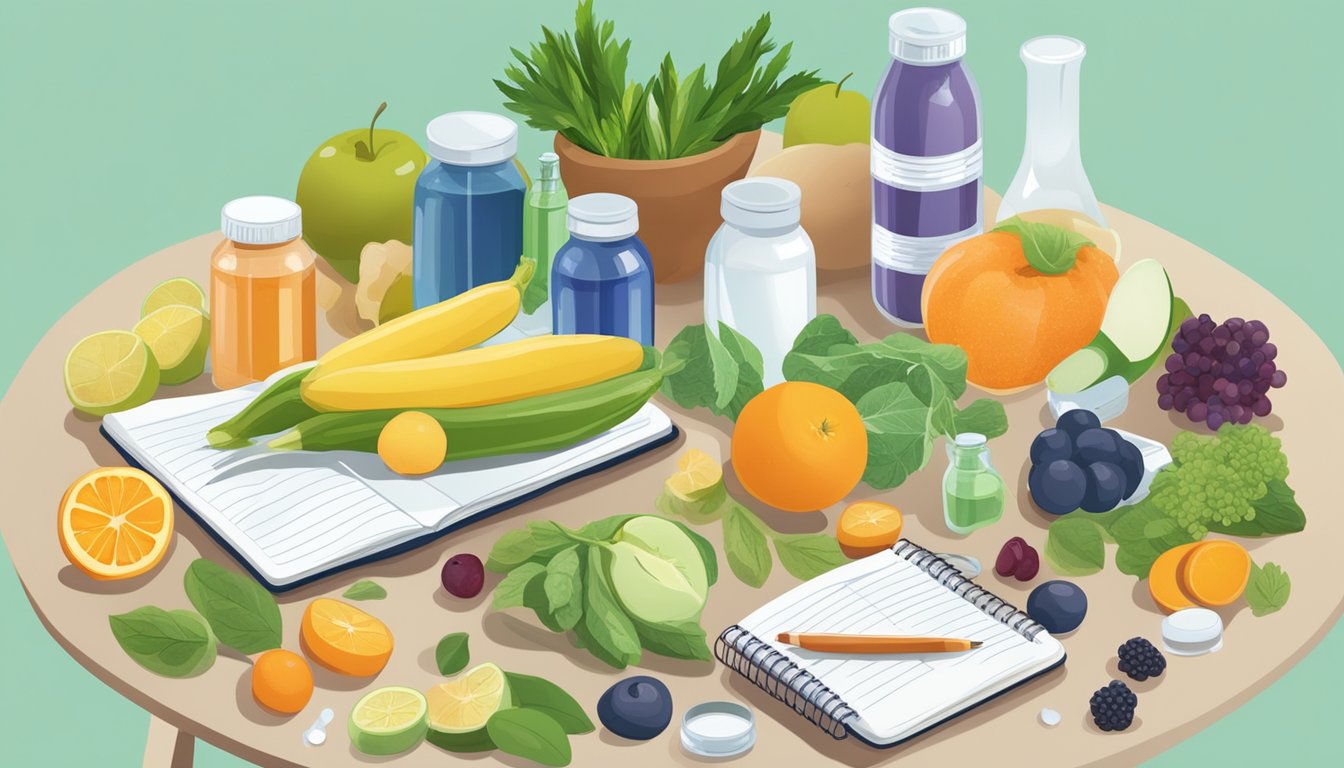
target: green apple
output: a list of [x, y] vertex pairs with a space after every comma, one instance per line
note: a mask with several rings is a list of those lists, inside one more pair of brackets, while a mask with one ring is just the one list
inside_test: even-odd
[[365, 244], [395, 239], [405, 243], [412, 242], [414, 195], [416, 181], [427, 161], [426, 154], [415, 141], [401, 132], [373, 127], [387, 105], [385, 101], [377, 108], [369, 127], [342, 132], [322, 143], [310, 156], [299, 177], [296, 200], [302, 210], [304, 239], [310, 247], [352, 284], [359, 280], [359, 255]]
[[871, 110], [868, 97], [856, 91], [840, 90], [852, 73], [837, 83], [821, 85], [798, 96], [790, 106], [786, 116], [783, 134], [783, 147], [813, 143], [839, 145], [870, 142]]

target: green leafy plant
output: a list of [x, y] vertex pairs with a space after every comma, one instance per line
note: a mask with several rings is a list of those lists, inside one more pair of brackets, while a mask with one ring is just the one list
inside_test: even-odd
[[387, 591], [373, 580], [358, 580], [342, 594], [343, 598], [356, 601], [373, 600], [380, 600], [387, 597]]
[[[896, 487], [929, 463], [936, 438], [974, 431], [992, 438], [1007, 432], [1007, 418], [1001, 402], [985, 397], [960, 408], [956, 401], [965, 393], [967, 361], [964, 351], [954, 345], [931, 344], [909, 334], [896, 333], [880, 341], [861, 344], [833, 315], [818, 315], [801, 330], [782, 366], [786, 380], [814, 382], [835, 389], [856, 405], [868, 434], [869, 455], [863, 481], [877, 490]], [[716, 335], [704, 325], [690, 325], [675, 336], [664, 351], [662, 393], [683, 408], [705, 407], [717, 415], [735, 419], [749, 400], [764, 389], [762, 357], [752, 342], [722, 322]]]
[[784, 45], [767, 61], [762, 61], [777, 48], [769, 36], [770, 14], [764, 14], [730, 46], [719, 62], [712, 82], [703, 64], [684, 75], [679, 74], [669, 53], [663, 57], [656, 73], [643, 84], [627, 77], [630, 41], [615, 38], [614, 23], [595, 18], [591, 0], [582, 0], [577, 7], [573, 34], [542, 27], [542, 40], [532, 45], [527, 53], [513, 48], [514, 61], [505, 68], [505, 78], [494, 83], [509, 100], [505, 106], [520, 115], [535, 129], [556, 131], [581, 148], [610, 158], [657, 160], [691, 156], [711, 150], [736, 134], [752, 131], [784, 115], [795, 98], [823, 82], [813, 70], [783, 76], [791, 55], [791, 44]]

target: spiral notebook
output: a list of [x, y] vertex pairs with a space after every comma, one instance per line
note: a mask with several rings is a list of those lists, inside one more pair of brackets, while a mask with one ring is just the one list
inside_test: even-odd
[[[719, 660], [839, 740], [850, 734], [873, 746], [888, 747], [900, 744], [1064, 663], [1064, 646], [1024, 613], [973, 582], [937, 555], [903, 539], [892, 548], [835, 569], [784, 594], [721, 633], [714, 650]], [[854, 655], [816, 652], [774, 642], [779, 632], [803, 632], [956, 637], [982, 641], [983, 646], [961, 653]]]

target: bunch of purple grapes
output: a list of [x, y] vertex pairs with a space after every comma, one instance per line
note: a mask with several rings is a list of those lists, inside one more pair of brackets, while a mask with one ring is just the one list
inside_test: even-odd
[[1263, 322], [1233, 317], [1218, 325], [1206, 314], [1185, 319], [1171, 342], [1173, 352], [1165, 361], [1165, 372], [1157, 381], [1159, 408], [1186, 413], [1192, 422], [1203, 422], [1215, 432], [1223, 423], [1246, 424], [1254, 418], [1270, 414], [1272, 406], [1267, 394], [1270, 388], [1282, 388], [1286, 383], [1286, 374], [1276, 366], [1277, 347], [1268, 341], [1269, 331]]

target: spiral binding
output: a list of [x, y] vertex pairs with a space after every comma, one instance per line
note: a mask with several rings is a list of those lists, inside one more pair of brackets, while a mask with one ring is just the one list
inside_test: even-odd
[[[724, 631], [715, 641], [715, 655], [721, 662], [837, 739], [844, 739], [848, 734], [846, 723], [857, 714], [843, 699], [806, 670], [791, 661], [787, 656], [739, 625], [734, 625]], [[909, 561], [981, 611], [1003, 623], [1030, 641], [1045, 629], [1020, 610], [974, 583], [948, 562], [929, 550], [902, 538], [893, 548], [893, 552]]]

